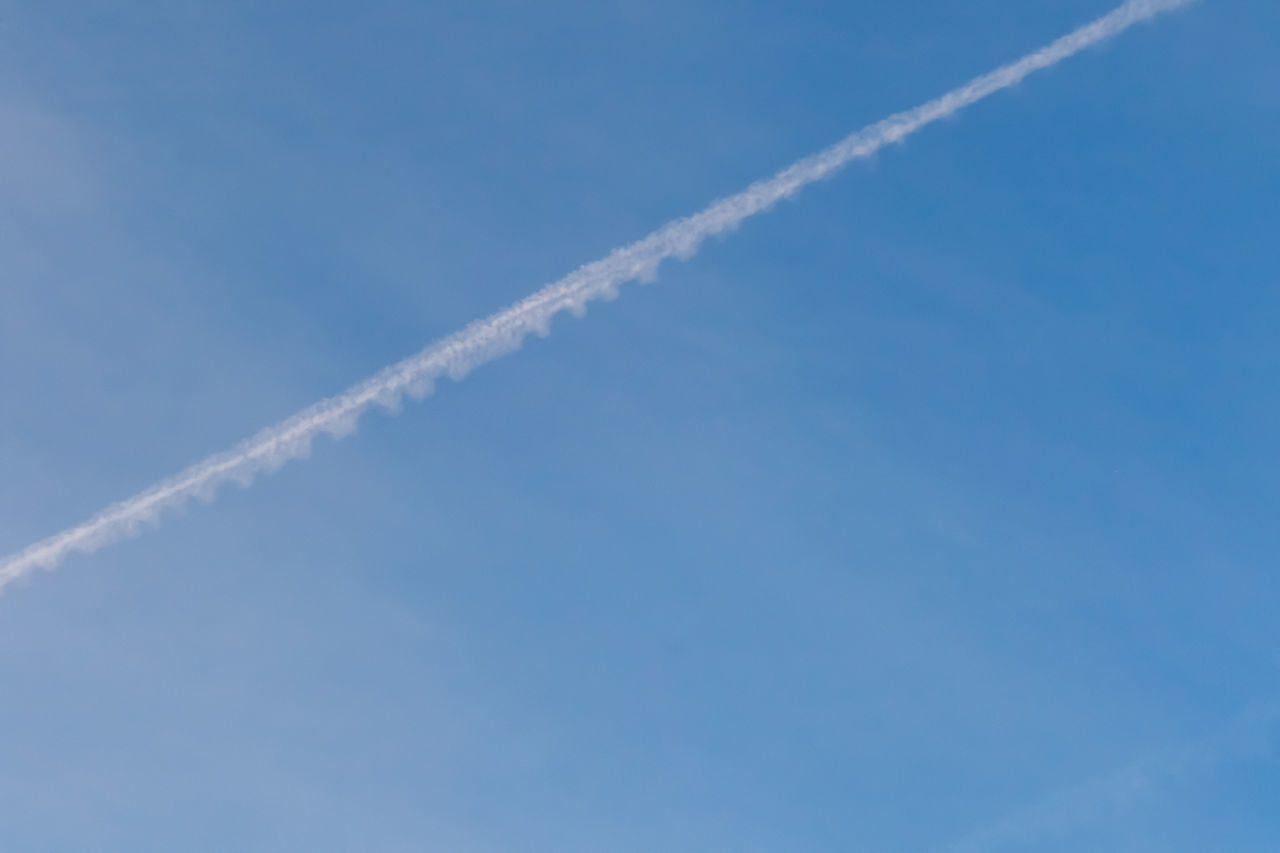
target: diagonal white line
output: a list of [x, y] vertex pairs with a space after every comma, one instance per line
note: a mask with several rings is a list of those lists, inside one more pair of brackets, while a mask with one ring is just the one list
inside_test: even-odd
[[548, 334], [551, 318], [567, 309], [581, 315], [588, 301], [613, 296], [622, 283], [653, 278], [662, 260], [690, 258], [708, 237], [726, 232], [854, 160], [869, 157], [880, 149], [1023, 80], [1135, 25], [1194, 0], [1130, 0], [1112, 12], [1025, 57], [982, 76], [934, 100], [878, 122], [689, 217], [673, 221], [640, 240], [584, 266], [508, 308], [477, 322], [380, 372], [343, 393], [320, 402], [240, 443], [229, 451], [210, 457], [129, 499], [113, 504], [87, 521], [34, 544], [0, 561], [0, 589], [40, 568], [52, 569], [73, 552], [89, 552], [137, 533], [142, 525], [196, 497], [211, 499], [220, 485], [232, 480], [246, 486], [259, 474], [307, 454], [313, 437], [323, 432], [341, 437], [353, 431], [359, 419], [374, 403], [395, 411], [406, 394], [418, 400], [430, 392], [435, 379], [443, 375], [459, 380], [474, 368], [519, 348], [528, 333]]

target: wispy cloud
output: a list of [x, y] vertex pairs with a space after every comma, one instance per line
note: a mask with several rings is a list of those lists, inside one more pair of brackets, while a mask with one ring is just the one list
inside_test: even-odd
[[1061, 836], [1094, 824], [1136, 802], [1156, 796], [1160, 790], [1231, 763], [1270, 756], [1275, 752], [1280, 718], [1280, 700], [1252, 705], [1206, 737], [1194, 742], [1158, 752], [1087, 784], [1052, 795], [1018, 813], [996, 822], [945, 848], [943, 853], [996, 853], [1001, 850], [1024, 849], [1033, 842]]
[[324, 432], [339, 438], [353, 432], [360, 417], [374, 405], [396, 412], [406, 396], [421, 400], [441, 375], [458, 381], [474, 368], [518, 349], [529, 332], [548, 335], [552, 318], [566, 310], [581, 315], [589, 301], [615, 296], [621, 283], [652, 279], [664, 259], [689, 259], [709, 237], [725, 233], [854, 160], [861, 159], [1081, 51], [1168, 10], [1186, 5], [1193, 0], [1130, 0], [1112, 12], [1021, 59], [982, 76], [934, 100], [878, 122], [689, 217], [673, 221], [644, 238], [579, 269], [499, 313], [476, 322], [336, 396], [320, 402], [220, 454], [211, 457], [129, 499], [110, 506], [87, 521], [30, 546], [0, 562], [0, 589], [40, 568], [52, 569], [73, 552], [89, 552], [134, 534], [194, 498], [210, 500], [227, 481], [248, 485], [255, 477], [308, 454], [312, 440]]
[[0, 218], [42, 216], [80, 213], [92, 207], [99, 190], [91, 170], [77, 144], [75, 131], [56, 117], [37, 108], [25, 99], [6, 91], [0, 91]]

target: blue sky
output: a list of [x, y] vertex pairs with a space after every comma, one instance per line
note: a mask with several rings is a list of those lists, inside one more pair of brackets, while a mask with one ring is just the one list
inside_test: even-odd
[[[1259, 0], [1205, 0], [1024, 83], [815, 188], [660, 276], [430, 398], [258, 483], [0, 596], [0, 849], [19, 851], [951, 850], [1134, 851], [1275, 850], [1277, 642], [1277, 319], [1275, 227], [1280, 9]], [[397, 2], [289, 4], [46, 0], [5, 4], [0, 30], [0, 552], [11, 553], [349, 384], [596, 257], [894, 111], [919, 104], [1110, 9], [1108, 2], [942, 2]]]

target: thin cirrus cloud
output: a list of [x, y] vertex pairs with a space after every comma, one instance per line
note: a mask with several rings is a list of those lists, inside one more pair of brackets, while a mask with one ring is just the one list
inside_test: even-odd
[[374, 405], [396, 412], [406, 396], [423, 399], [442, 375], [458, 381], [473, 369], [518, 349], [528, 333], [548, 334], [552, 318], [567, 309], [580, 316], [589, 301], [616, 296], [620, 284], [653, 279], [663, 260], [691, 258], [707, 238], [727, 232], [855, 160], [866, 158], [930, 125], [1157, 15], [1188, 4], [1194, 0], [1129, 0], [1115, 10], [1023, 58], [981, 76], [929, 102], [875, 123], [692, 216], [672, 221], [642, 239], [582, 267], [502, 311], [472, 324], [339, 394], [319, 402], [222, 453], [210, 457], [128, 499], [111, 505], [91, 518], [0, 560], [0, 590], [42, 568], [52, 570], [73, 552], [90, 552], [133, 535], [194, 498], [209, 500], [229, 481], [248, 486], [256, 477], [309, 454], [312, 439], [323, 433], [341, 438], [353, 432], [361, 416]]
[[995, 853], [999, 851], [1025, 849], [1034, 842], [1067, 836], [1084, 830], [1105, 816], [1152, 797], [1188, 778], [1204, 775], [1224, 765], [1255, 760], [1272, 754], [1276, 748], [1280, 718], [1280, 700], [1273, 698], [1251, 704], [1206, 736], [1150, 755], [1089, 783], [1051, 796], [976, 832], [937, 853]]

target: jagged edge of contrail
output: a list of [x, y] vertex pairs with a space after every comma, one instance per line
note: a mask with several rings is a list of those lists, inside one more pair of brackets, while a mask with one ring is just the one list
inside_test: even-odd
[[246, 486], [259, 474], [276, 470], [287, 461], [308, 455], [312, 438], [323, 432], [340, 438], [353, 432], [361, 415], [374, 404], [395, 412], [406, 395], [418, 400], [427, 395], [442, 374], [458, 381], [474, 368], [519, 348], [528, 333], [548, 334], [551, 318], [567, 309], [581, 316], [588, 301], [615, 296], [622, 282], [651, 280], [664, 259], [689, 259], [708, 237], [729, 232], [748, 218], [766, 210], [854, 160], [867, 157], [925, 127], [1156, 15], [1189, 4], [1194, 0], [1130, 0], [1112, 12], [1021, 59], [982, 76], [934, 100], [874, 124], [689, 217], [673, 221], [640, 240], [584, 266], [508, 308], [477, 322], [380, 372], [343, 393], [320, 402], [238, 444], [229, 451], [209, 457], [173, 477], [109, 507], [83, 523], [34, 544], [0, 562], [0, 589], [40, 568], [53, 569], [72, 552], [89, 552], [137, 533], [143, 524], [157, 521], [165, 510], [180, 508], [193, 498], [211, 500], [219, 486], [230, 481]]

